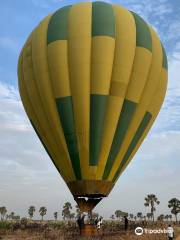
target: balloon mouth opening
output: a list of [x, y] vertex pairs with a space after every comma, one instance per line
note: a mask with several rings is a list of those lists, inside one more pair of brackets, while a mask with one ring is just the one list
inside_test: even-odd
[[75, 196], [74, 198], [77, 203], [79, 207], [82, 212], [91, 212], [93, 209], [105, 196], [101, 194], [90, 194], [92, 195]]
[[67, 184], [71, 192], [81, 211], [88, 212], [92, 210], [103, 198], [108, 196], [109, 193], [115, 184], [110, 181], [104, 180], [78, 180], [76, 181], [68, 182]]

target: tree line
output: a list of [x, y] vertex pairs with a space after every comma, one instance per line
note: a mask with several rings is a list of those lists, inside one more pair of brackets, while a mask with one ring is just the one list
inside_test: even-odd
[[[110, 216], [112, 220], [116, 218], [119, 219], [125, 216], [127, 216], [132, 220], [142, 220], [142, 219], [146, 220], [146, 219], [154, 221], [155, 219], [154, 215], [156, 210], [156, 205], [160, 205], [160, 202], [156, 196], [155, 194], [148, 194], [145, 198], [144, 206], [150, 208], [150, 212], [143, 216], [142, 212], [139, 212], [135, 215], [131, 213], [129, 214], [120, 210], [116, 210], [115, 213]], [[168, 201], [168, 206], [171, 210], [171, 214], [167, 215], [162, 214], [156, 219], [161, 220], [172, 220], [172, 213], [175, 217], [177, 223], [178, 213], [180, 213], [180, 200], [176, 198], [172, 198], [172, 199]], [[72, 212], [72, 206], [70, 202], [66, 202], [63, 206], [62, 213], [61, 213], [63, 220], [73, 220], [78, 217], [81, 213], [81, 212], [78, 206], [76, 204], [76, 213]], [[5, 206], [1, 206], [3, 207], [0, 207], [0, 211], [1, 221], [6, 220], [20, 220], [20, 216], [15, 214], [16, 213], [12, 212], [8, 214]], [[42, 221], [47, 212], [47, 208], [45, 206], [41, 206], [38, 211]], [[28, 214], [30, 219], [33, 219], [36, 210], [35, 206], [30, 206], [28, 209]], [[57, 211], [53, 213], [54, 219], [57, 220], [59, 215], [58, 211]], [[99, 214], [93, 212], [91, 217], [95, 218], [99, 216]]]
[[[160, 203], [160, 202], [156, 196], [155, 194], [148, 194], [145, 198], [144, 206], [150, 208], [150, 212], [143, 216], [142, 212], [139, 212], [135, 215], [131, 213], [129, 214], [120, 210], [116, 210], [115, 213], [110, 216], [111, 219], [115, 219], [115, 216], [118, 220], [119, 219], [125, 216], [129, 216], [130, 220], [135, 220], [133, 221], [140, 220], [150, 220], [154, 221], [155, 217], [154, 216], [156, 209], [156, 205], [159, 205]], [[177, 217], [179, 212], [180, 214], [180, 200], [179, 200], [176, 198], [172, 198], [172, 199], [168, 201], [168, 208], [172, 209], [171, 210], [171, 214], [165, 214], [167, 215], [162, 214], [157, 217], [157, 220], [172, 220], [172, 213], [175, 217], [177, 223]]]
[[[70, 202], [66, 202], [63, 207], [62, 214], [62, 216], [64, 220], [72, 220], [76, 217], [81, 213], [79, 208], [80, 207], [76, 206], [76, 214], [72, 212], [71, 213], [72, 207], [72, 206]], [[6, 220], [20, 220], [20, 216], [14, 214], [16, 213], [12, 212], [9, 214], [7, 213], [7, 209], [4, 205], [3, 207], [0, 207], [0, 211], [1, 221]], [[41, 206], [38, 211], [40, 216], [42, 221], [47, 212], [47, 208], [45, 206]], [[36, 207], [34, 206], [30, 206], [27, 212], [30, 219], [33, 219], [34, 215], [36, 211]], [[53, 213], [54, 219], [57, 220], [58, 218], [59, 213], [57, 211]]]

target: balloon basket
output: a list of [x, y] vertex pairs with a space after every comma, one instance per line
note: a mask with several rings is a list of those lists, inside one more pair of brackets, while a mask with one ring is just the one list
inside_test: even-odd
[[88, 237], [97, 236], [101, 235], [100, 230], [97, 230], [97, 229], [96, 225], [90, 224], [85, 224], [81, 227], [80, 234], [81, 236]]

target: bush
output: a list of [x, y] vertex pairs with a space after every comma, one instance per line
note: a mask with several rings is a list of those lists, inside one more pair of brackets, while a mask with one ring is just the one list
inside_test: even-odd
[[6, 221], [0, 221], [0, 229], [10, 229], [11, 227], [11, 223]]

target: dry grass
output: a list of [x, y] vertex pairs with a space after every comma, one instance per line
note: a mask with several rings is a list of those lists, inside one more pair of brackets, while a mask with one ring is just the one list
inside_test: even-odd
[[[134, 232], [135, 227], [141, 225], [139, 222], [136, 226], [135, 224], [131, 224], [128, 232], [126, 233], [124, 232], [122, 223], [114, 221], [114, 222], [108, 221], [104, 223], [103, 232], [101, 236], [94, 238], [84, 238], [79, 236], [79, 231], [75, 223], [70, 222], [70, 224], [58, 221], [60, 222], [28, 222], [23, 224], [17, 222], [4, 224], [2, 227], [0, 224], [0, 239], [5, 240], [46, 240], [44, 239], [51, 240], [109, 240], [163, 240], [167, 239], [166, 234], [145, 234], [141, 236], [136, 236]], [[167, 224], [162, 224], [157, 223], [154, 225], [150, 225], [145, 227], [152, 229], [167, 228]], [[176, 236], [180, 235], [180, 225], [175, 227]]]

